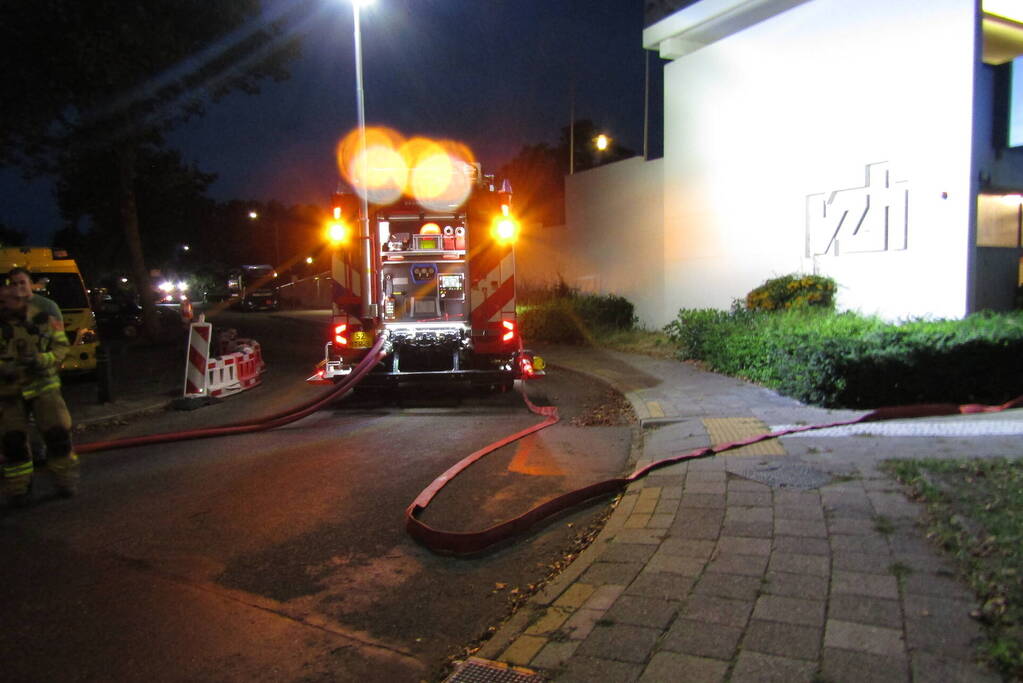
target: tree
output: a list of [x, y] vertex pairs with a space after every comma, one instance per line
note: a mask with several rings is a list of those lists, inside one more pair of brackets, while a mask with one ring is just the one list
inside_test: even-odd
[[[178, 151], [161, 149], [151, 145], [139, 146], [135, 190], [139, 222], [147, 228], [140, 236], [143, 250], [150, 265], [163, 270], [180, 258], [183, 245], [197, 245], [209, 231], [214, 202], [205, 195], [216, 176], [184, 164]], [[61, 212], [69, 224], [55, 236], [55, 245], [68, 248], [78, 257], [88, 280], [95, 282], [102, 272], [123, 271], [123, 264], [130, 261], [125, 241], [119, 238], [122, 230], [119, 218], [119, 193], [107, 180], [117, 172], [117, 161], [111, 153], [105, 151], [74, 158], [66, 154], [59, 171], [56, 193]], [[86, 219], [90, 228], [83, 234], [77, 227]]]
[[509, 180], [513, 189], [516, 212], [522, 220], [546, 226], [563, 224], [564, 220], [564, 163], [560, 162], [557, 150], [544, 143], [534, 145], [525, 145], [514, 159], [500, 168], [500, 176]]
[[[547, 226], [564, 224], [565, 219], [565, 198], [564, 177], [572, 171], [580, 172], [602, 164], [634, 156], [634, 152], [613, 142], [610, 148], [601, 152], [596, 149], [594, 141], [600, 130], [590, 119], [577, 119], [572, 126], [563, 127], [558, 147], [552, 147], [546, 143], [524, 146], [514, 158], [500, 168], [500, 176], [509, 180], [512, 186], [516, 210], [523, 220]], [[570, 167], [569, 159], [573, 154], [575, 158], [574, 170]], [[575, 139], [574, 146], [569, 144], [570, 136]]]
[[106, 157], [110, 174], [105, 180], [117, 191], [116, 214], [132, 264], [132, 275], [142, 300], [148, 331], [155, 336], [158, 330], [139, 228], [139, 205], [136, 193], [138, 161], [154, 146], [160, 147], [162, 132], [200, 113], [211, 103], [231, 91], [257, 92], [261, 80], [287, 78], [286, 64], [298, 51], [297, 39], [288, 36], [288, 23], [307, 9], [308, 1], [291, 3], [289, 13], [262, 22], [260, 0], [88, 0], [0, 0], [4, 19], [0, 24], [0, 49], [7, 67], [0, 71], [0, 90], [8, 95], [0, 112], [0, 165], [18, 166], [29, 174], [54, 174], [64, 158]]
[[10, 227], [0, 222], [0, 247], [9, 247], [24, 246], [27, 236], [25, 232]]

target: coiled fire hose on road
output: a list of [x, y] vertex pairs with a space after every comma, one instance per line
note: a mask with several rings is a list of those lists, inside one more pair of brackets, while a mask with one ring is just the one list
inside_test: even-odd
[[545, 420], [469, 455], [432, 482], [406, 509], [406, 530], [415, 539], [434, 552], [457, 555], [477, 554], [498, 543], [525, 532], [534, 525], [554, 515], [592, 499], [622, 492], [630, 484], [644, 477], [654, 470], [684, 461], [707, 457], [733, 449], [794, 433], [890, 419], [998, 412], [1023, 406], [1023, 395], [998, 406], [979, 405], [929, 404], [881, 408], [854, 419], [823, 424], [802, 426], [762, 434], [743, 440], [700, 448], [651, 463], [623, 477], [609, 479], [551, 498], [520, 515], [483, 530], [472, 532], [454, 532], [435, 529], [418, 519], [435, 495], [458, 474], [485, 455], [505, 445], [558, 422], [557, 408], [538, 408], [522, 393], [531, 411], [545, 416]]
[[[823, 424], [801, 426], [763, 434], [743, 440], [701, 448], [660, 460], [637, 469], [627, 476], [608, 479], [559, 495], [541, 503], [520, 515], [483, 530], [470, 532], [457, 532], [435, 529], [418, 518], [441, 489], [471, 465], [491, 452], [559, 422], [558, 409], [553, 406], [540, 407], [533, 404], [522, 390], [522, 397], [530, 411], [543, 417], [541, 422], [519, 431], [470, 454], [444, 472], [417, 496], [405, 510], [406, 528], [409, 535], [433, 552], [457, 555], [473, 555], [525, 532], [535, 525], [559, 513], [591, 500], [624, 491], [627, 486], [659, 468], [685, 461], [707, 457], [736, 448], [791, 434], [827, 428], [894, 419], [998, 412], [1023, 406], [1023, 395], [1000, 405], [926, 404], [881, 408], [854, 419]], [[263, 431], [283, 426], [303, 418], [341, 398], [367, 375], [383, 356], [384, 340], [381, 336], [348, 377], [324, 394], [301, 405], [272, 415], [216, 427], [84, 444], [75, 447], [78, 453], [83, 453]]]

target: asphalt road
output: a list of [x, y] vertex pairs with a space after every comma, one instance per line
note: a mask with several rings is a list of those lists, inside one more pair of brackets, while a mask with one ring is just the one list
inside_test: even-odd
[[[0, 586], [0, 656], [4, 680], [438, 681], [449, 658], [496, 626], [588, 527], [606, 510], [606, 501], [571, 514], [496, 552], [469, 559], [436, 556], [403, 533], [403, 509], [438, 474], [473, 450], [537, 421], [515, 393], [430, 395], [410, 390], [389, 401], [346, 400], [284, 428], [254, 434], [84, 455], [83, 491], [71, 501], [54, 498], [44, 480], [36, 505], [0, 517]], [[558, 404], [564, 422], [486, 457], [444, 491], [426, 513], [429, 524], [454, 529], [481, 528], [514, 515], [553, 495], [625, 471], [633, 431], [627, 424], [597, 424], [615, 400], [601, 383], [556, 368], [549, 377], [530, 386], [531, 397]], [[196, 428], [277, 412], [323, 391], [302, 383], [321, 352], [320, 332], [306, 323], [260, 314], [223, 314], [213, 320], [259, 340], [269, 367], [263, 387], [196, 411], [159, 413], [101, 432], [86, 432], [81, 441]]]

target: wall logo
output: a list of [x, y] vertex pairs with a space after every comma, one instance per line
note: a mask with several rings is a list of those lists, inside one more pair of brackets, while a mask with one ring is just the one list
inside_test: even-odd
[[807, 227], [806, 234], [806, 257], [830, 254], [837, 256], [843, 253], [877, 252], [907, 249], [908, 219], [908, 181], [895, 181], [888, 162], [867, 164], [865, 186], [809, 195], [806, 199]]

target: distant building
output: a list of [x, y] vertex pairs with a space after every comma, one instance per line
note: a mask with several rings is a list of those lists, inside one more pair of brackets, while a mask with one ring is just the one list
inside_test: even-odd
[[1016, 0], [984, 0], [980, 14], [975, 0], [728, 0], [648, 1], [643, 46], [672, 61], [664, 67], [664, 158], [654, 161], [628, 160], [567, 177], [565, 241], [552, 263], [570, 284], [623, 295], [634, 301], [645, 324], [662, 326], [682, 307], [724, 307], [769, 277], [794, 272], [818, 272], [838, 280], [840, 307], [895, 318], [918, 316], [958, 317], [983, 308], [1011, 308], [1023, 255], [1023, 130], [1011, 138], [1012, 115], [1023, 125], [1023, 2]]

